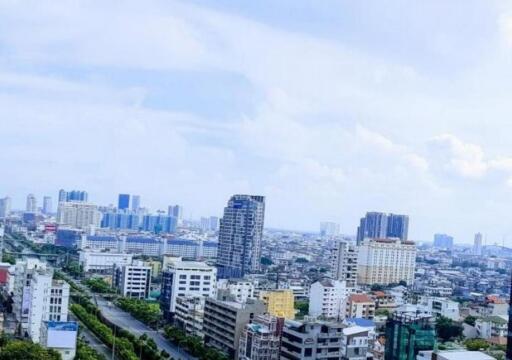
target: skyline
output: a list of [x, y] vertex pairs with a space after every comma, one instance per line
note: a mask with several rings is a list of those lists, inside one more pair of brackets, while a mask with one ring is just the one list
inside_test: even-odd
[[[11, 195], [14, 207], [23, 209], [27, 193], [35, 193], [41, 205], [44, 194], [55, 199], [59, 188], [85, 189], [96, 204], [116, 204], [117, 193], [140, 194], [143, 203], [155, 209], [178, 203], [197, 216], [220, 215], [230, 195], [242, 193], [266, 196], [266, 227], [316, 231], [321, 221], [339, 222], [343, 233], [354, 234], [360, 219], [368, 210], [410, 215], [410, 239], [430, 242], [436, 232], [451, 234], [457, 243], [472, 243], [475, 232], [487, 233], [488, 243], [502, 243], [503, 237], [512, 233], [512, 224], [505, 220], [512, 201], [512, 152], [508, 135], [512, 130], [510, 101], [512, 45], [512, 6], [503, 1], [437, 1], [411, 5], [400, 1], [372, 2], [372, 7], [346, 1], [263, 1], [247, 4], [232, 4], [227, 1], [150, 1], [144, 9], [129, 1], [121, 9], [112, 4], [33, 2], [29, 12], [25, 4], [10, 2], [0, 4], [4, 20], [0, 30], [0, 107], [4, 110], [0, 122], [1, 196]], [[504, 245], [512, 246], [511, 236]]]

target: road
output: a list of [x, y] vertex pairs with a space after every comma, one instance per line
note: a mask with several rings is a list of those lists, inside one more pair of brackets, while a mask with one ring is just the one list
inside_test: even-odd
[[159, 332], [152, 329], [133, 317], [128, 313], [122, 310], [99, 296], [95, 296], [95, 299], [104, 317], [117, 326], [130, 332], [138, 337], [145, 333], [146, 335], [154, 340], [160, 351], [165, 350], [172, 357], [177, 360], [194, 360], [196, 359], [177, 346], [171, 343]]

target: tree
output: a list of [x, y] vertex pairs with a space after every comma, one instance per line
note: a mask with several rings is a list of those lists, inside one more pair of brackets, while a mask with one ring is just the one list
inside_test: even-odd
[[477, 338], [473, 339], [469, 339], [464, 342], [464, 344], [469, 351], [475, 351], [484, 350], [488, 348], [489, 347], [489, 343], [483, 339]]
[[467, 316], [464, 320], [464, 323], [469, 324], [467, 325], [475, 326], [476, 321], [476, 317], [475, 317], [471, 315]]
[[463, 331], [463, 327], [458, 323], [455, 322], [449, 318], [443, 316], [439, 316], [436, 321], [436, 329], [438, 337], [444, 342], [457, 338], [461, 336]]
[[307, 301], [296, 301], [294, 305], [295, 309], [299, 310], [299, 312], [298, 316], [302, 316], [302, 317], [308, 314], [309, 310], [309, 302]]
[[7, 343], [0, 351], [0, 360], [61, 360], [60, 354], [56, 351], [52, 349], [46, 349], [38, 344], [31, 343], [25, 341], [15, 340]]
[[303, 257], [300, 257], [296, 259], [295, 262], [297, 263], [306, 264], [304, 263], [309, 263], [309, 259], [308, 261], [307, 259]]
[[378, 309], [375, 311], [375, 315], [380, 316], [388, 316], [390, 315], [389, 310], [385, 309]]
[[380, 291], [384, 290], [384, 287], [380, 284], [374, 284], [372, 285], [371, 286], [371, 291]]
[[12, 265], [14, 265], [16, 262], [16, 260], [14, 256], [10, 254], [4, 253], [2, 256], [2, 262], [6, 262]]

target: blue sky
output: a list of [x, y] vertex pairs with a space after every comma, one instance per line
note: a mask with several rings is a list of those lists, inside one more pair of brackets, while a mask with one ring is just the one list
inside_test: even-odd
[[509, 215], [512, 202], [512, 108], [512, 6], [504, 1], [294, 1], [194, 1], [104, 2], [5, 2], [0, 5], [0, 165], [0, 195], [10, 195], [18, 208], [23, 206], [26, 194], [53, 195], [61, 188], [87, 189], [95, 203], [114, 203], [117, 192], [140, 193], [143, 204], [155, 210], [173, 203], [184, 204], [187, 216], [218, 215], [232, 193], [251, 193], [267, 195], [266, 225], [314, 231], [322, 220], [338, 221], [344, 233], [354, 233], [359, 219], [368, 209], [410, 214], [412, 239], [430, 240], [434, 232], [452, 233], [458, 242], [471, 242], [475, 231], [486, 233], [488, 242], [512, 243]]

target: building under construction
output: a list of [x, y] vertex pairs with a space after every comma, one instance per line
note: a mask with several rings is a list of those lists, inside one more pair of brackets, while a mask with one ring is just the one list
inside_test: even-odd
[[386, 322], [386, 333], [385, 360], [415, 360], [419, 351], [426, 350], [433, 350], [435, 346], [436, 341], [435, 322], [431, 315], [423, 313], [417, 312], [408, 312], [396, 313]]

